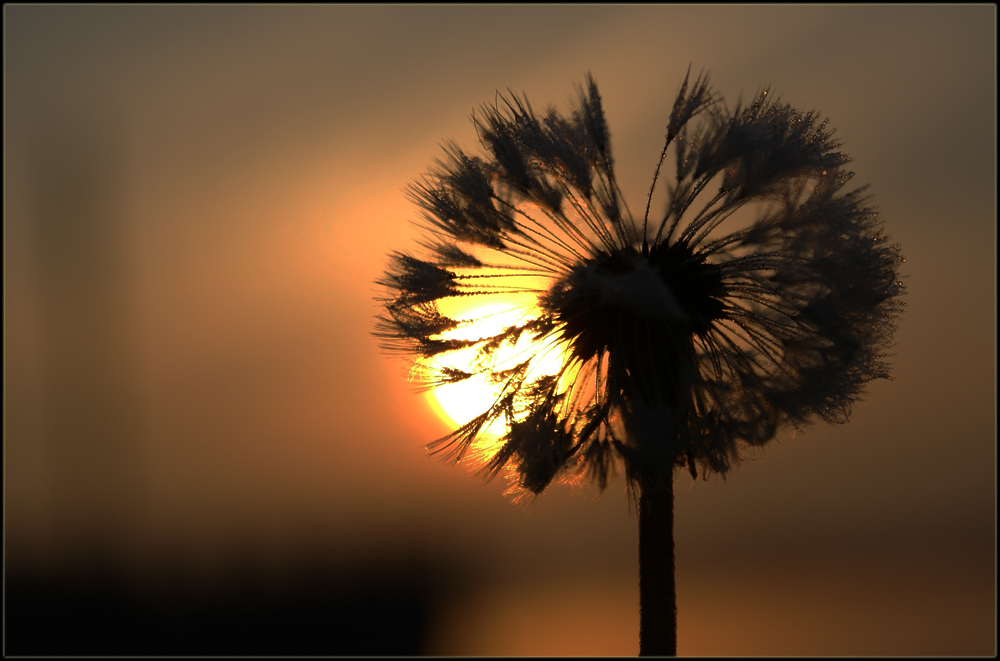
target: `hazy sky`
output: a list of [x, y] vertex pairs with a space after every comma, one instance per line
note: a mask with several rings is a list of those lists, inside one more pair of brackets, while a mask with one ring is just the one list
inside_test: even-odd
[[[146, 570], [169, 561], [194, 571], [222, 571], [236, 554], [265, 566], [287, 564], [316, 547], [343, 563], [419, 550], [464, 567], [472, 586], [441, 613], [436, 650], [476, 653], [635, 653], [637, 624], [636, 524], [618, 481], [599, 499], [552, 488], [528, 510], [509, 504], [499, 483], [484, 487], [468, 472], [428, 457], [422, 445], [448, 431], [407, 378], [406, 364], [381, 352], [370, 332], [386, 253], [416, 247], [418, 214], [402, 190], [435, 163], [447, 138], [475, 150], [471, 111], [508, 89], [564, 110], [589, 71], [600, 85], [622, 187], [633, 209], [641, 204], [654, 169], [671, 103], [688, 68], [710, 71], [714, 87], [731, 103], [767, 85], [786, 102], [830, 116], [860, 184], [868, 183], [890, 236], [902, 246], [907, 293], [892, 358], [894, 380], [874, 383], [847, 425], [787, 433], [723, 479], [675, 478], [681, 653], [992, 654], [994, 641], [996, 238], [996, 11], [994, 5], [902, 6], [30, 6], [4, 6], [4, 135], [5, 539], [10, 558], [65, 561], [65, 540], [90, 539]], [[926, 580], [927, 591], [902, 591]]]

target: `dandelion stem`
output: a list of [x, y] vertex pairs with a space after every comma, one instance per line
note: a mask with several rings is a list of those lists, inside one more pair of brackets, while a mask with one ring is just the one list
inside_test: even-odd
[[642, 484], [639, 505], [639, 562], [640, 584], [640, 656], [677, 656], [677, 617], [675, 579], [675, 562], [673, 532], [673, 490], [672, 475], [654, 484]]

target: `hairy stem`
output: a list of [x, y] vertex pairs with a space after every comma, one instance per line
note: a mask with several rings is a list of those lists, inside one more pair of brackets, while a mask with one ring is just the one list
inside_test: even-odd
[[677, 619], [673, 530], [673, 493], [672, 474], [654, 484], [642, 484], [639, 505], [639, 561], [640, 583], [640, 656], [676, 656], [677, 646]]

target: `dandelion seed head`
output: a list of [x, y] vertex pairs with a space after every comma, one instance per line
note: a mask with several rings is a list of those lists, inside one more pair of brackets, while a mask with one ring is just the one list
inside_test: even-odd
[[[848, 161], [826, 120], [783, 104], [765, 89], [747, 106], [729, 110], [702, 74], [692, 82], [686, 76], [668, 118], [665, 143], [642, 218], [632, 217], [615, 177], [610, 137], [596, 83], [589, 77], [568, 117], [550, 109], [538, 117], [525, 97], [501, 96], [473, 118], [484, 154], [476, 157], [449, 142], [443, 159], [408, 192], [425, 213], [425, 256], [395, 252], [380, 283], [387, 291], [375, 331], [387, 349], [410, 355], [423, 367], [417, 371], [428, 387], [485, 379], [496, 388], [490, 406], [429, 448], [457, 461], [472, 460], [483, 477], [507, 476], [513, 493], [539, 494], [555, 479], [573, 483], [590, 480], [602, 489], [621, 467], [631, 483], [667, 479], [675, 467], [685, 466], [694, 474], [726, 473], [746, 449], [767, 444], [783, 427], [798, 429], [818, 419], [843, 423], [871, 380], [890, 376], [886, 356], [901, 309], [900, 250], [885, 237], [865, 188], [846, 190]], [[484, 323], [489, 313], [466, 319], [448, 311], [450, 301], [495, 302], [515, 297], [526, 301], [521, 313]], [[663, 215], [652, 214], [651, 201], [670, 148], [676, 165]], [[752, 223], [734, 222], [745, 210], [757, 212]], [[446, 359], [471, 354], [461, 365]]]

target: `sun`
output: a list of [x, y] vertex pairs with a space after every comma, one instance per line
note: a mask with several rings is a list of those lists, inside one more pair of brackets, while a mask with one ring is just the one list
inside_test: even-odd
[[[511, 326], [533, 318], [538, 313], [534, 308], [534, 301], [515, 296], [507, 296], [502, 300], [471, 304], [459, 301], [449, 317], [471, 323], [441, 334], [442, 339], [474, 340], [492, 336]], [[433, 410], [449, 425], [460, 426], [489, 409], [501, 393], [502, 384], [491, 384], [487, 373], [481, 373], [462, 381], [435, 387], [426, 394]], [[534, 378], [558, 373], [564, 364], [564, 347], [541, 342], [526, 333], [513, 346], [505, 345], [497, 351], [491, 364], [491, 371], [501, 370], [523, 361], [530, 356], [534, 357], [527, 376]], [[476, 372], [477, 349], [473, 347], [446, 354], [427, 361], [427, 367], [433, 369], [448, 367], [471, 372]], [[495, 438], [503, 437], [508, 431], [507, 421], [501, 417], [493, 421], [484, 431], [484, 435]]]

